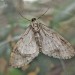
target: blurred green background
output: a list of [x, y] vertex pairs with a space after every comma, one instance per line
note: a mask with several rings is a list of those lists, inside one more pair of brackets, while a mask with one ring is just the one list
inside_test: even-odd
[[[75, 0], [0, 0], [0, 75], [75, 75], [75, 57], [71, 58], [73, 59], [65, 60], [61, 60], [46, 56], [42, 54], [38, 54], [40, 55], [32, 61], [27, 67], [24, 71], [21, 69], [16, 69], [9, 66], [9, 63], [10, 53], [15, 44], [18, 40], [21, 34], [24, 33], [25, 29], [27, 28], [30, 23], [30, 22], [23, 18], [24, 17], [30, 20], [34, 17], [38, 18], [41, 15], [49, 8], [50, 8], [44, 16], [39, 19], [41, 22], [57, 31], [59, 33], [73, 45], [74, 48], [75, 46]], [[19, 11], [23, 16], [22, 18], [20, 14], [19, 15]]]

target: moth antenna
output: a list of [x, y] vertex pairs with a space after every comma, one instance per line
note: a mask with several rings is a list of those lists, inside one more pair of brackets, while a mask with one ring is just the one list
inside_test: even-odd
[[[20, 16], [29, 21], [32, 21], [28, 19], [23, 16], [20, 12], [21, 11], [16, 10]], [[4, 0], [5, 4], [7, 2]]]
[[45, 15], [45, 13], [49, 10], [50, 6], [42, 15], [37, 18], [38, 19]]
[[29, 21], [32, 21], [28, 19], [23, 16], [20, 12], [19, 10], [18, 13], [18, 14], [25, 19]]

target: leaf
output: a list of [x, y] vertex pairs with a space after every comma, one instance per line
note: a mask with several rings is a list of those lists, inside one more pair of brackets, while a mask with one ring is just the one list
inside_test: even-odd
[[23, 74], [20, 70], [12, 68], [9, 68], [9, 72], [8, 75], [22, 75]]

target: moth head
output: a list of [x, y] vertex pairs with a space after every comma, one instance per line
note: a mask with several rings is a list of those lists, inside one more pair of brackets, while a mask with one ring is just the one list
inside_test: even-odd
[[36, 27], [38, 24], [38, 23], [36, 18], [32, 18], [31, 21], [31, 23], [32, 27]]
[[36, 18], [32, 18], [31, 20], [32, 22], [36, 21]]

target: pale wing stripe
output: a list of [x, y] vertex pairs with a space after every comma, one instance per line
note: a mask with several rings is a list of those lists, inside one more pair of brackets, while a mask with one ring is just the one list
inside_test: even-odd
[[38, 47], [35, 40], [34, 35], [32, 30], [30, 30], [28, 34], [26, 36], [22, 36], [22, 38], [18, 43], [17, 42], [18, 50], [22, 55], [27, 54], [32, 54], [36, 52], [37, 50], [38, 52]]
[[[43, 35], [45, 34], [41, 31], [43, 30], [40, 31], [43, 38], [42, 47], [42, 51], [46, 54], [48, 54], [49, 53], [51, 57], [52, 55], [52, 53], [54, 50], [55, 49], [57, 48], [53, 45], [55, 44], [51, 44], [54, 42], [50, 39], [52, 38], [47, 35]], [[46, 36], [47, 36], [47, 37], [46, 38]]]

